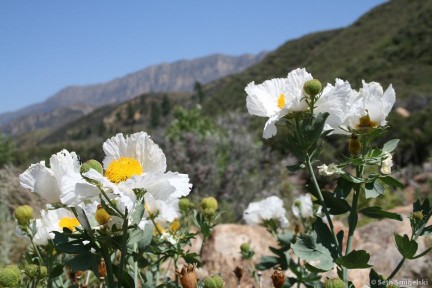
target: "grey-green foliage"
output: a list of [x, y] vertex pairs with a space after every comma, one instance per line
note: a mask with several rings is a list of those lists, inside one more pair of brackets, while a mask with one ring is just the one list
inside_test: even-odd
[[8, 137], [1, 133], [0, 134], [0, 167], [4, 166], [4, 165], [12, 162], [14, 157], [13, 156], [15, 148], [13, 141]]
[[[188, 111], [181, 108], [176, 110], [176, 118], [169, 128], [165, 142], [168, 161], [171, 165], [170, 170], [181, 171], [188, 174], [193, 184], [192, 197], [203, 197], [212, 194], [220, 203], [235, 203], [230, 210], [235, 212], [227, 220], [240, 220], [243, 211], [249, 202], [256, 198], [260, 198], [273, 184], [279, 182], [273, 177], [268, 177], [268, 173], [262, 173], [263, 169], [271, 173], [275, 166], [268, 167], [270, 155], [269, 151], [263, 149], [261, 143], [255, 143], [247, 131], [245, 123], [250, 118], [246, 115], [232, 113], [221, 118], [216, 123], [209, 118], [202, 115], [200, 109], [196, 108]], [[272, 173], [273, 176], [278, 177], [278, 173]]]

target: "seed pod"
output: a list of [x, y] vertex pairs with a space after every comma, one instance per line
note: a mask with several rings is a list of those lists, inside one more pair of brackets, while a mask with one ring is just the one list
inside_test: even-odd
[[183, 288], [196, 288], [197, 286], [197, 276], [195, 272], [195, 266], [191, 264], [184, 264], [181, 270], [176, 271], [176, 273], [179, 277], [180, 278], [180, 282]]
[[283, 272], [279, 269], [276, 269], [271, 276], [272, 281], [275, 288], [282, 288], [285, 282], [285, 276]]

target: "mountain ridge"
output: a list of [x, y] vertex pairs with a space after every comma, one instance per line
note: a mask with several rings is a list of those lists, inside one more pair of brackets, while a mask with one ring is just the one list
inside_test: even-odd
[[24, 129], [16, 129], [16, 127], [28, 127], [32, 126], [46, 128], [48, 123], [31, 123], [32, 118], [43, 117], [42, 113], [48, 113], [60, 108], [65, 108], [69, 105], [81, 103], [90, 107], [95, 108], [114, 103], [119, 103], [146, 92], [189, 92], [193, 90], [193, 86], [197, 81], [204, 84], [224, 76], [239, 72], [260, 61], [267, 53], [262, 52], [255, 55], [245, 54], [238, 56], [232, 56], [220, 54], [215, 54], [190, 60], [179, 60], [174, 62], [152, 65], [143, 69], [118, 77], [106, 82], [86, 85], [74, 85], [65, 87], [42, 102], [33, 104], [13, 112], [0, 113], [0, 128], [5, 132], [15, 135], [29, 131]]

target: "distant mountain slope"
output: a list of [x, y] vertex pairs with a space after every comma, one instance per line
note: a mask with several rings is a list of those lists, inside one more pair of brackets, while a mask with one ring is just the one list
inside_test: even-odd
[[[257, 55], [246, 54], [238, 57], [218, 54], [191, 60], [184, 60], [152, 66], [134, 73], [113, 80], [106, 83], [82, 86], [72, 86], [63, 89], [43, 102], [29, 106], [15, 112], [0, 114], [0, 128], [4, 131], [15, 135], [30, 131], [25, 127], [51, 128], [49, 121], [31, 123], [40, 118], [47, 118], [41, 114], [80, 103], [92, 108], [96, 108], [109, 104], [122, 102], [147, 92], [183, 92], [192, 91], [196, 81], [204, 84], [217, 79], [231, 74], [240, 72], [264, 58], [265, 52]], [[55, 126], [66, 123], [58, 118]], [[69, 121], [72, 117], [64, 117]]]

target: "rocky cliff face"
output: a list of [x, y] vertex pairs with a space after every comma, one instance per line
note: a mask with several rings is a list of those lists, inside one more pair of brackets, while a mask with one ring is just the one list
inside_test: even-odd
[[[228, 75], [240, 72], [264, 58], [265, 52], [256, 55], [229, 56], [218, 54], [191, 60], [184, 60], [152, 66], [128, 75], [100, 84], [81, 86], [71, 86], [63, 89], [43, 102], [29, 106], [14, 112], [0, 114], [0, 130], [15, 135], [21, 134], [35, 128], [52, 128], [68, 122], [77, 119], [92, 110], [88, 108], [95, 108], [113, 103], [118, 103], [133, 98], [140, 94], [150, 92], [185, 92], [192, 91], [196, 81], [204, 84]], [[51, 121], [49, 115], [63, 113], [64, 117], [56, 118], [56, 121]], [[81, 105], [86, 108], [78, 114], [76, 109], [68, 109], [72, 106], [77, 107]], [[73, 114], [67, 114], [67, 110], [74, 110]]]

